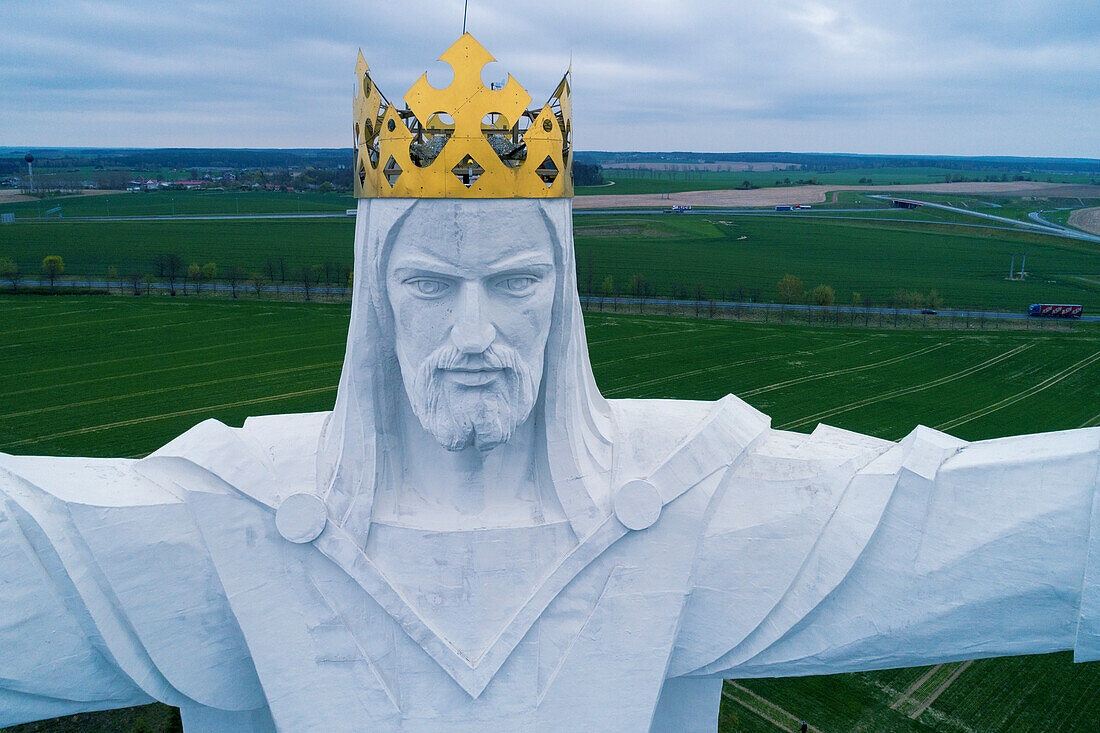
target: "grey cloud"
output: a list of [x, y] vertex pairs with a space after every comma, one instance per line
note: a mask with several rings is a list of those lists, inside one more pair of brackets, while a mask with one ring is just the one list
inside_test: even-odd
[[[471, 0], [469, 28], [539, 102], [551, 91], [572, 56], [577, 144], [585, 149], [812, 150], [867, 152], [1100, 156], [1100, 2], [1072, 0], [896, 0], [795, 0], [771, 4], [738, 0], [560, 0], [554, 4]], [[313, 147], [347, 145], [355, 49], [361, 46], [381, 89], [396, 101], [461, 32], [462, 0], [254, 2], [135, 0], [7, 0], [0, 10], [0, 144]]]

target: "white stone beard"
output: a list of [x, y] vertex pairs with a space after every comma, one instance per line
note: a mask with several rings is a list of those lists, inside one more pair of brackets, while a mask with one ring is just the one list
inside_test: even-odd
[[[486, 351], [472, 357], [447, 344], [425, 358], [410, 376], [402, 360], [402, 376], [407, 385], [412, 384], [406, 390], [413, 410], [422, 425], [446, 450], [457, 451], [472, 445], [485, 452], [507, 442], [518, 427], [529, 417], [536, 401], [538, 382], [535, 375], [541, 375], [541, 364], [538, 369], [525, 363], [515, 350], [505, 345], [492, 345]], [[477, 387], [469, 387], [450, 382], [437, 371], [456, 367], [472, 361], [479, 366], [502, 369], [501, 376], [490, 384]]]

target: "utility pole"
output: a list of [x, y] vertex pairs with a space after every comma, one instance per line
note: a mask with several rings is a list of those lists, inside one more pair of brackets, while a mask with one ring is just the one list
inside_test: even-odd
[[1015, 272], [1015, 253], [1013, 253], [1010, 268], [1009, 281], [1014, 280]]
[[1020, 276], [1021, 281], [1025, 277], [1026, 273], [1026, 258], [1028, 253], [1026, 251], [1023, 255], [1023, 260], [1021, 265]]

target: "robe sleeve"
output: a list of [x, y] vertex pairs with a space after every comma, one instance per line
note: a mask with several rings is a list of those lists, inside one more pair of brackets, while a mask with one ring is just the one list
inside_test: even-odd
[[[154, 699], [120, 669], [96, 628], [53, 543], [25, 505], [30, 500], [17, 477], [0, 468], [0, 727], [80, 712], [117, 708], [149, 703]], [[94, 574], [93, 567], [84, 567], [84, 575]]]
[[209, 475], [166, 461], [26, 457], [0, 454], [0, 726], [79, 712], [126, 707], [157, 700], [187, 710], [244, 711], [265, 707], [262, 689], [201, 537], [190, 517], [188, 506], [169, 487], [173, 481], [211, 481]]
[[[1100, 429], [1090, 428], [969, 443], [921, 427], [902, 442], [854, 472], [826, 522], [813, 534], [813, 543], [784, 580], [783, 590], [744, 634], [726, 640], [726, 651], [715, 650], [684, 665], [696, 676], [751, 677], [821, 674], [921, 665], [985, 657], [1074, 650], [1077, 661], [1100, 659], [1100, 509], [1097, 502]], [[768, 557], [751, 553], [741, 559], [754, 565], [758, 576], [766, 578]], [[730, 605], [725, 611], [734, 622], [741, 612]]]

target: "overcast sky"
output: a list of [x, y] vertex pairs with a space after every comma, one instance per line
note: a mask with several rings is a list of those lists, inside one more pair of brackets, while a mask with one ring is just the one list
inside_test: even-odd
[[[534, 98], [543, 101], [572, 58], [576, 141], [578, 149], [640, 150], [855, 152], [864, 153], [1100, 157], [1100, 0], [787, 0], [776, 2], [729, 0], [470, 0], [468, 28]], [[227, 0], [0, 0], [0, 146], [251, 147], [350, 147], [351, 99], [356, 49], [361, 47], [377, 82], [392, 101], [399, 98], [461, 33], [462, 0], [301, 0], [272, 2]]]

